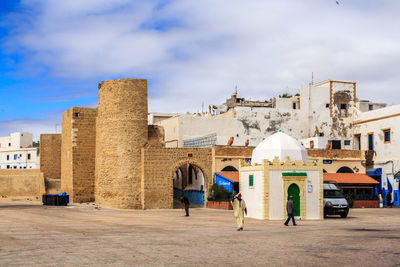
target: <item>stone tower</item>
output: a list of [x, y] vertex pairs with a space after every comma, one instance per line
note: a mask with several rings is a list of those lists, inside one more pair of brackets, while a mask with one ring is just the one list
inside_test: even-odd
[[96, 181], [95, 198], [97, 203], [105, 207], [128, 209], [142, 209], [141, 182], [142, 171], [141, 158], [141, 150], [147, 142], [148, 138], [148, 133], [147, 118], [148, 114], [147, 95], [147, 80], [141, 79], [121, 79], [101, 82], [98, 87], [98, 113], [96, 131]]

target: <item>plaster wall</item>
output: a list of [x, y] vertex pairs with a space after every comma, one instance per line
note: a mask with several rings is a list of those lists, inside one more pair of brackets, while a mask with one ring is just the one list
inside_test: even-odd
[[284, 219], [284, 211], [282, 208], [285, 202], [284, 199], [283, 188], [282, 171], [278, 170], [269, 170], [268, 172], [269, 190], [268, 196], [269, 210], [269, 219], [272, 220], [277, 220]]
[[[320, 192], [322, 184], [320, 184], [320, 175], [319, 171], [306, 171], [307, 174], [306, 183], [305, 193], [306, 197], [306, 218], [309, 219], [320, 219], [320, 213], [321, 215], [320, 207], [320, 203], [324, 200], [320, 198]], [[308, 186], [311, 185], [312, 187], [312, 193], [308, 192]]]
[[0, 137], [0, 151], [3, 150], [11, 150], [23, 148], [32, 147], [33, 142], [32, 135], [31, 133], [23, 132], [15, 132], [10, 134], [10, 136], [4, 137]]
[[[319, 136], [323, 136], [332, 139], [338, 139], [343, 138], [351, 140], [352, 135], [351, 131], [353, 118], [353, 114], [355, 103], [355, 95], [356, 85], [352, 82], [328, 81], [321, 84], [306, 86], [301, 87], [300, 91], [301, 99], [301, 109], [304, 113], [303, 115], [308, 125], [308, 136], [302, 137], [300, 138]], [[348, 104], [347, 117], [341, 117], [339, 109], [341, 103], [345, 103]]]
[[236, 107], [236, 118], [223, 118], [212, 116], [197, 117], [189, 115], [183, 115], [179, 117], [175, 117], [161, 121], [160, 125], [164, 127], [165, 133], [165, 142], [167, 147], [183, 147], [183, 139], [188, 139], [205, 136], [210, 134], [217, 133], [217, 145], [226, 145], [230, 138], [235, 137], [232, 146], [244, 146], [246, 140], [249, 140], [249, 146], [256, 146], [265, 138], [281, 129], [285, 132], [293, 136], [306, 136], [306, 126], [302, 120], [300, 110], [280, 110], [268, 108]]
[[[246, 203], [247, 211], [247, 217], [259, 219], [263, 219], [263, 184], [264, 186], [263, 177], [263, 172], [260, 170], [255, 170], [251, 171], [240, 171], [240, 190], [243, 199]], [[252, 187], [249, 186], [249, 175], [253, 175], [254, 186]]]
[[[361, 135], [361, 150], [368, 150], [368, 134], [373, 133], [373, 147], [375, 152], [374, 157], [374, 166], [369, 167], [383, 168], [384, 173], [389, 174], [395, 173], [400, 170], [400, 126], [399, 121], [400, 115], [400, 105], [396, 105], [377, 110], [361, 113], [355, 122], [353, 133], [353, 135]], [[390, 142], [384, 142], [384, 130], [390, 130]]]
[[0, 150], [0, 168], [3, 169], [38, 169], [40, 162], [38, 154], [38, 147], [32, 148], [17, 148], [9, 150]]

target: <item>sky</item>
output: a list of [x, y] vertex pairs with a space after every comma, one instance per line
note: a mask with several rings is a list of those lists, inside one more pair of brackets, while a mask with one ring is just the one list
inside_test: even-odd
[[265, 100], [285, 92], [296, 93], [301, 86], [309, 83], [313, 72], [315, 82], [330, 79], [357, 81], [357, 98], [398, 105], [400, 49], [400, 0], [329, 0], [192, 0], [148, 0], [144, 1], [118, 0], [0, 0], [0, 136], [7, 136], [10, 132], [21, 131], [33, 132], [36, 141], [40, 134], [60, 132], [62, 112], [74, 106], [85, 107], [97, 107], [97, 84], [104, 80], [127, 78], [143, 78], [148, 80], [149, 112], [200, 112], [204, 103], [205, 109], [210, 104], [220, 104], [230, 97], [236, 85], [240, 97], [255, 100]]

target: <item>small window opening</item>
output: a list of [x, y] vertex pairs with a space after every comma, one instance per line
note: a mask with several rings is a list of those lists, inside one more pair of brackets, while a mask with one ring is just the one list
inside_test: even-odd
[[79, 117], [80, 115], [80, 113], [79, 112], [75, 112], [74, 116], [75, 114], [75, 117]]
[[326, 108], [329, 108], [330, 106], [330, 104], [328, 102], [326, 105]]
[[351, 141], [349, 140], [345, 140], [344, 143], [345, 146], [349, 146], [351, 143]]
[[31, 154], [27, 154], [27, 159], [30, 160], [31, 158]]
[[373, 110], [373, 105], [371, 104], [370, 103], [368, 109], [371, 110]]
[[347, 108], [348, 110], [348, 105], [346, 104], [342, 104], [344, 103], [340, 104], [340, 117], [346, 117], [348, 116], [348, 112]]
[[293, 103], [293, 109], [296, 109], [296, 103]]
[[390, 129], [386, 129], [385, 131], [384, 129], [384, 143], [390, 143], [391, 141], [390, 133]]

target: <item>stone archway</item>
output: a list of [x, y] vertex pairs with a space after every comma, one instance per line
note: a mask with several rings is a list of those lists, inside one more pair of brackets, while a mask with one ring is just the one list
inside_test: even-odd
[[189, 200], [193, 207], [203, 207], [205, 203], [204, 189], [205, 181], [205, 177], [204, 173], [202, 169], [196, 165], [191, 163], [187, 164], [185, 164], [178, 167], [179, 175], [175, 170], [173, 177], [173, 197], [174, 201], [173, 206], [175, 208], [180, 208], [181, 206], [179, 199], [182, 196], [186, 196]]
[[[203, 176], [202, 191], [203, 199], [203, 203], [199, 204], [200, 205], [205, 206], [207, 201], [208, 193], [210, 186], [211, 188], [212, 182], [212, 176], [206, 172], [207, 168], [206, 166], [201, 166], [205, 164], [204, 163], [198, 162], [195, 160], [194, 160], [187, 159], [176, 162], [170, 169], [171, 176], [173, 179], [175, 173], [177, 169], [182, 168], [182, 166], [188, 165], [189, 166], [193, 166], [194, 168], [199, 170]], [[199, 203], [195, 203], [193, 204], [197, 204]], [[185, 171], [182, 172], [185, 173]], [[174, 193], [173, 196], [174, 198]]]
[[283, 206], [283, 210], [284, 210], [283, 214], [287, 217], [286, 202], [289, 196], [288, 194], [290, 186], [295, 185], [297, 186], [299, 190], [300, 206], [300, 216], [302, 219], [306, 219], [306, 200], [305, 193], [306, 177], [308, 176], [284, 176], [283, 179], [284, 201]]
[[142, 162], [143, 166], [142, 173], [142, 197], [143, 209], [168, 209], [173, 208], [173, 179], [175, 171], [181, 166], [187, 164], [191, 164], [201, 170], [204, 176], [204, 204], [207, 205], [207, 196], [212, 184], [212, 172], [213, 156], [211, 148], [165, 148], [150, 147], [142, 149]]

